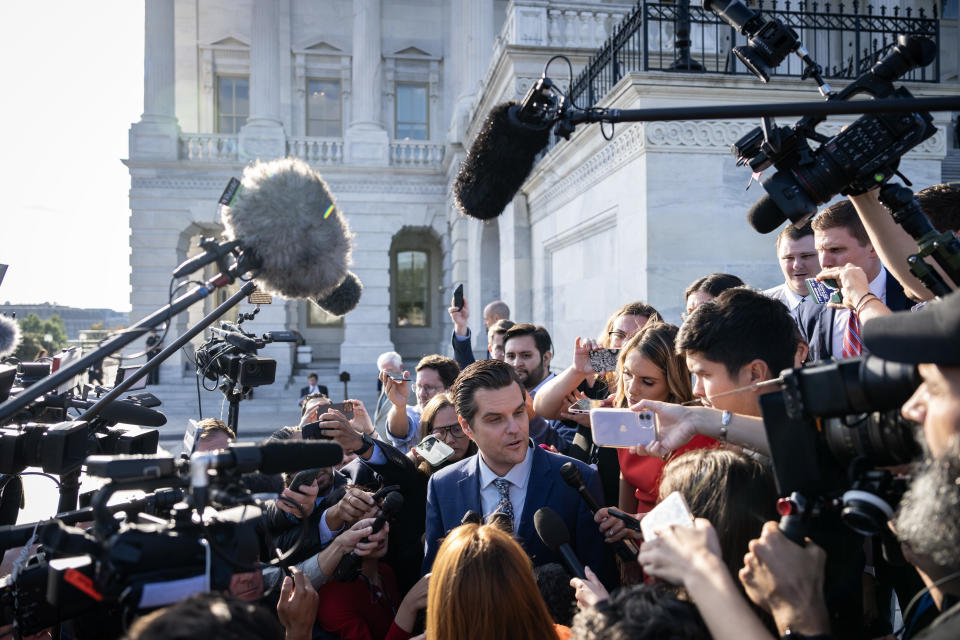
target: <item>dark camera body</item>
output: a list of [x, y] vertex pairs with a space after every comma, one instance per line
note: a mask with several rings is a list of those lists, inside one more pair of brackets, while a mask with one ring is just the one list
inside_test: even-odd
[[211, 339], [196, 351], [196, 359], [198, 368], [208, 380], [217, 381], [222, 375], [243, 387], [252, 387], [273, 384], [276, 376], [276, 360], [256, 355], [255, 350], [248, 352], [235, 344], [217, 339]]

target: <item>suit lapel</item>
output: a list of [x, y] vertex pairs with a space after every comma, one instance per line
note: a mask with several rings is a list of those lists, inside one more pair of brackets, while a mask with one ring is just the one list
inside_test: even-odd
[[886, 276], [886, 303], [889, 309], [893, 311], [900, 311], [908, 309], [910, 305], [902, 286], [888, 270]]
[[[462, 518], [468, 510], [473, 510], [482, 516], [482, 505], [480, 497], [480, 481], [479, 454], [475, 454], [469, 464], [464, 467], [461, 477], [458, 481], [459, 501], [459, 505], [461, 506], [459, 518]], [[450, 528], [457, 526], [461, 523], [457, 521]]]
[[531, 450], [533, 461], [525, 495], [523, 511], [518, 532], [521, 539], [532, 540], [538, 539], [533, 522], [533, 516], [539, 508], [549, 503], [550, 494], [553, 486], [549, 454], [538, 447], [534, 446]]

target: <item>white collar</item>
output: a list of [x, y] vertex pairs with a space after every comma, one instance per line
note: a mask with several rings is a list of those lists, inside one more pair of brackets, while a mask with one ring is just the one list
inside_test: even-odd
[[884, 303], [886, 302], [886, 271], [882, 264], [880, 270], [876, 278], [869, 282], [869, 290]]
[[516, 464], [503, 476], [499, 476], [488, 467], [484, 460], [482, 451], [478, 455], [478, 461], [480, 473], [480, 486], [481, 490], [488, 486], [495, 480], [502, 477], [521, 489], [525, 487], [529, 478], [534, 454], [534, 444], [530, 439], [524, 460]]
[[802, 296], [796, 293], [784, 282], [783, 288], [783, 292], [788, 308], [792, 311], [795, 309], [805, 300], [806, 296]]

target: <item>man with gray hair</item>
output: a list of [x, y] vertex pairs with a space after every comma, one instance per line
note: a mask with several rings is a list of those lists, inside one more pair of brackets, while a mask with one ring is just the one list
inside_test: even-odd
[[392, 351], [380, 354], [377, 359], [378, 377], [378, 399], [374, 417], [374, 427], [381, 435], [385, 437], [387, 416], [391, 405], [387, 394], [383, 393], [383, 386], [379, 379], [379, 372], [384, 371], [395, 373], [402, 374], [402, 358], [399, 353]]

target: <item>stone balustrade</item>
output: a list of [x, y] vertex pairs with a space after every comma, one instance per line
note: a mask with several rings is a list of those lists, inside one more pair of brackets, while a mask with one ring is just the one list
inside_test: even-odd
[[439, 168], [444, 157], [445, 145], [423, 141], [394, 140], [390, 144], [390, 164], [394, 166], [433, 168]]
[[287, 156], [299, 158], [312, 165], [327, 165], [342, 164], [344, 156], [344, 143], [342, 138], [298, 137], [288, 137], [286, 142]]
[[237, 161], [239, 157], [239, 136], [234, 134], [218, 134], [186, 133], [180, 135], [179, 144], [179, 158], [183, 160], [202, 162], [222, 162]]

